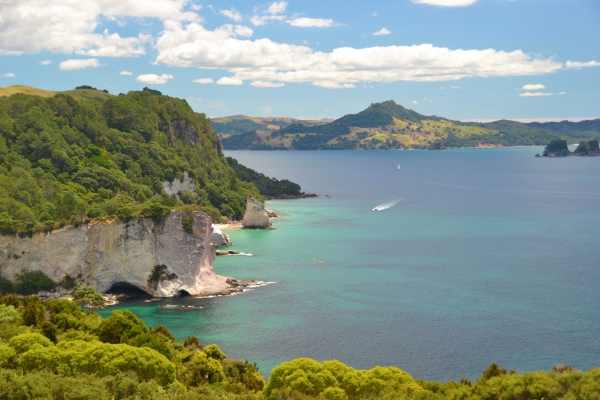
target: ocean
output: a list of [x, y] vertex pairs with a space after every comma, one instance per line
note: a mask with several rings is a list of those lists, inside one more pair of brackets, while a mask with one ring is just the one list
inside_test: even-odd
[[[267, 201], [267, 208], [278, 212], [273, 231], [228, 229], [236, 250], [255, 255], [218, 257], [215, 263], [216, 273], [241, 279], [253, 279], [275, 283], [233, 296], [210, 298], [177, 298], [148, 303], [138, 300], [126, 301], [101, 313], [127, 308], [139, 315], [148, 325], [163, 324], [179, 338], [195, 334], [203, 344], [216, 343], [230, 358], [247, 359], [257, 363], [266, 376], [275, 365], [300, 356], [319, 360], [336, 359], [356, 368], [366, 369], [378, 365], [397, 366], [419, 379], [442, 381], [477, 378], [491, 362], [519, 371], [547, 370], [560, 363], [584, 370], [600, 366], [600, 157], [534, 158], [542, 147], [492, 149], [455, 149], [440, 151], [229, 151], [225, 154], [266, 175], [299, 183], [306, 192], [319, 194], [319, 198]], [[164, 304], [197, 305], [204, 309], [186, 311], [158, 310]], [[391, 201], [397, 205], [375, 213], [372, 208]]]

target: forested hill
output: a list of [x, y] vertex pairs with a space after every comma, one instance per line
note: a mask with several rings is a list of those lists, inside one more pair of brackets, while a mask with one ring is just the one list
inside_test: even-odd
[[[157, 217], [176, 207], [184, 207], [204, 210], [217, 220], [224, 218], [242, 218], [247, 195], [263, 198], [254, 184], [240, 180], [223, 156], [218, 138], [206, 116], [193, 111], [185, 101], [165, 96], [154, 90], [145, 89], [115, 96], [78, 101], [69, 95], [57, 94], [52, 97], [20, 94], [0, 98], [0, 232], [7, 233], [50, 230], [69, 222], [75, 224], [92, 219], [115, 217], [126, 219], [137, 216]], [[163, 193], [163, 182], [183, 177], [186, 171], [196, 185], [196, 193], [182, 192], [180, 199]]]
[[436, 116], [426, 116], [405, 108], [391, 100], [372, 104], [368, 108], [356, 114], [349, 114], [328, 123], [294, 123], [268, 132], [253, 128], [245, 133], [221, 137], [225, 149], [251, 149], [255, 150], [286, 149], [311, 150], [322, 149], [393, 149], [459, 147], [513, 146], [520, 145], [546, 145], [549, 141], [562, 138], [572, 143], [587, 140], [600, 138], [600, 120], [571, 123], [567, 122], [538, 124], [524, 124], [519, 122], [503, 120], [490, 123], [467, 123], [451, 120]]

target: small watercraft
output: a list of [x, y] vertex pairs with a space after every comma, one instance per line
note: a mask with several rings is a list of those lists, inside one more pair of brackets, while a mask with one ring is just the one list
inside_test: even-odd
[[401, 168], [399, 163], [398, 166], [398, 170], [402, 169]]

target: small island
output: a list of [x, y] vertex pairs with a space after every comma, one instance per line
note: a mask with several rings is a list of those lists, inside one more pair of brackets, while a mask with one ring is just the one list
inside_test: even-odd
[[[575, 151], [571, 152], [568, 148], [567, 141], [562, 139], [557, 139], [550, 142], [546, 147], [542, 155], [544, 157], [554, 157], [577, 156], [600, 156], [600, 149], [598, 140], [585, 141], [581, 141]], [[538, 153], [536, 157], [540, 156]]]

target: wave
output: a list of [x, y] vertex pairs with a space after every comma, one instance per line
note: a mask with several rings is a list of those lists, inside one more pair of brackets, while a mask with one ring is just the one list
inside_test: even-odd
[[395, 206], [399, 203], [400, 203], [402, 199], [397, 199], [399, 200], [396, 200], [384, 203], [377, 206], [373, 208], [373, 211], [380, 211], [388, 209]]

